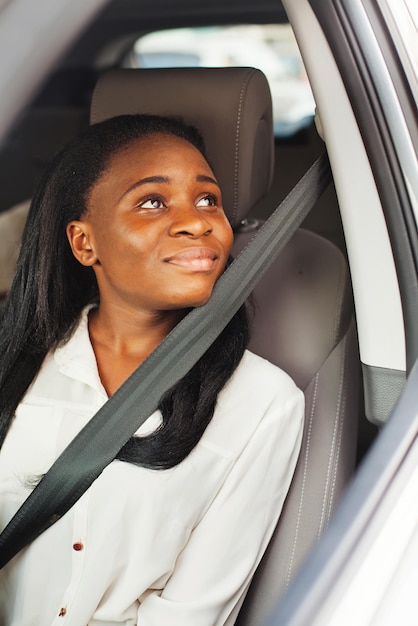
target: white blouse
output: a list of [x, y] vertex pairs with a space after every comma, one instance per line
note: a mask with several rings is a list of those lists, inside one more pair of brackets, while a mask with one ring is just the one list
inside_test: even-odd
[[[68, 513], [19, 554], [0, 573], [0, 626], [232, 626], [243, 596], [274, 529], [291, 480], [300, 447], [303, 417], [303, 394], [283, 371], [247, 351], [233, 376], [219, 396], [215, 415], [198, 445], [184, 461], [171, 470], [149, 470], [116, 460], [112, 462]], [[96, 411], [106, 402], [107, 396], [99, 378], [85, 315], [71, 339], [48, 357], [19, 407], [0, 454], [0, 527], [4, 528], [40, 477]], [[160, 423], [160, 413], [155, 411], [138, 432], [145, 435]]]

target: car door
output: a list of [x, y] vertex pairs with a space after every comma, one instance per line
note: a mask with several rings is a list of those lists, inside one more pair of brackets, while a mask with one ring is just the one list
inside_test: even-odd
[[[269, 626], [383, 625], [416, 623], [416, 584], [418, 580], [418, 525], [417, 521], [418, 455], [417, 271], [418, 145], [417, 118], [418, 85], [416, 4], [406, 1], [331, 0], [319, 1], [284, 3], [305, 55], [311, 54], [305, 61], [320, 109], [341, 207], [355, 294], [368, 418], [381, 425], [381, 432], [358, 472], [328, 530], [269, 622]], [[326, 94], [324, 71], [338, 74], [344, 94]], [[345, 130], [338, 127], [339, 111], [333, 111], [333, 106], [346, 106], [348, 101], [344, 116], [356, 138], [346, 139]], [[324, 43], [322, 71], [312, 49], [315, 28], [317, 47]], [[357, 188], [353, 194], [348, 187], [350, 179]], [[375, 216], [370, 208], [375, 203]]]

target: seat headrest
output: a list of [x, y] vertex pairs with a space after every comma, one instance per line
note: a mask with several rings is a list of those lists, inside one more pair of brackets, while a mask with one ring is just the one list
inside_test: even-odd
[[170, 116], [179, 116], [187, 123], [195, 126], [201, 133], [205, 142], [207, 157], [221, 187], [224, 207], [232, 226], [236, 227], [254, 205], [269, 189], [273, 175], [274, 159], [274, 142], [271, 95], [267, 79], [261, 71], [253, 68], [227, 68], [124, 69], [110, 71], [100, 78], [93, 93], [90, 122], [94, 123], [122, 114], [147, 113]]

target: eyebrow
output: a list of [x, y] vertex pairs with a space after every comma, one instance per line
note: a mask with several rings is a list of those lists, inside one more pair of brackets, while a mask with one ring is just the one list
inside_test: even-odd
[[219, 185], [217, 181], [212, 177], [205, 175], [199, 175], [196, 177], [196, 181], [199, 182], [208, 182], [214, 184], [219, 187]]
[[[171, 178], [167, 176], [157, 175], [154, 176], [150, 176], [139, 180], [134, 183], [124, 191], [120, 199], [121, 199], [135, 189], [143, 185], [151, 183], [171, 183]], [[206, 175], [200, 174], [196, 176], [196, 182], [207, 182], [215, 185], [219, 187], [218, 182], [213, 178]]]

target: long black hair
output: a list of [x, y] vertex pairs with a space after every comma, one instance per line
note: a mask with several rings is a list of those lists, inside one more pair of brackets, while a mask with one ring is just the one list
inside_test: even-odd
[[[73, 256], [66, 234], [66, 225], [73, 220], [78, 220], [86, 213], [90, 190], [109, 164], [110, 157], [140, 138], [157, 133], [169, 134], [185, 139], [205, 155], [203, 141], [197, 130], [176, 119], [150, 115], [122, 115], [91, 126], [56, 155], [44, 175], [33, 198], [25, 227], [15, 276], [5, 306], [0, 328], [0, 445], [2, 444], [17, 407], [37, 374], [46, 355], [68, 339], [78, 324], [83, 308], [100, 300], [94, 269], [81, 265]], [[182, 380], [164, 395], [159, 406], [163, 417], [161, 426], [147, 437], [132, 437], [116, 457], [148, 468], [161, 469], [173, 467], [184, 459], [197, 444], [213, 416], [218, 394], [239, 364], [249, 339], [245, 307], [242, 307], [204, 355]]]

